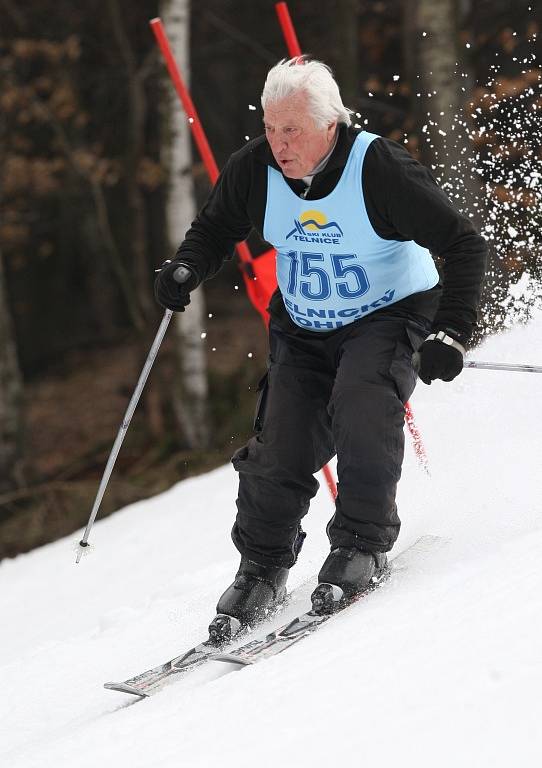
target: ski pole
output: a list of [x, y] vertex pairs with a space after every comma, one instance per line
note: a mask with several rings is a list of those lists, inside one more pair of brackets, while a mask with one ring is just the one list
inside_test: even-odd
[[464, 363], [464, 368], [478, 369], [487, 370], [508, 371], [530, 373], [542, 373], [542, 366], [531, 365], [527, 364], [496, 363], [492, 362], [467, 360]]
[[[150, 350], [113, 445], [104, 471], [84, 534], [79, 543], [76, 560], [79, 563], [86, 547], [89, 546], [88, 539], [104, 495], [118, 455], [129, 426], [151, 369], [160, 347], [172, 317], [172, 310], [166, 310]], [[174, 279], [179, 283], [185, 282], [190, 275], [190, 271], [184, 267], [179, 267], [174, 274]]]

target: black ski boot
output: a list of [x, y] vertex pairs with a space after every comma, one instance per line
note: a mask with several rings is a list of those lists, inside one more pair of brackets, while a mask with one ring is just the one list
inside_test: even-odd
[[331, 551], [323, 565], [318, 576], [319, 583], [311, 597], [313, 611], [320, 613], [329, 613], [356, 595], [377, 584], [384, 575], [387, 569], [387, 554], [365, 552], [356, 548], [338, 547]]
[[236, 635], [240, 630], [255, 622], [262, 620], [279, 605], [284, 601], [286, 594], [286, 585], [289, 569], [281, 567], [264, 566], [242, 557], [240, 566], [233, 583], [224, 593], [219, 600], [217, 607], [217, 615], [209, 627], [210, 640], [217, 644], [226, 642]]

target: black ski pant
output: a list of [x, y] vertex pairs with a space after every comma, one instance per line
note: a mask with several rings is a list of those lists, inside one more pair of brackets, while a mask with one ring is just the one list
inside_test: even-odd
[[332, 546], [353, 546], [366, 551], [385, 552], [391, 549], [398, 535], [400, 526], [395, 500], [404, 452], [404, 405], [414, 390], [416, 379], [410, 357], [430, 331], [428, 326], [417, 319], [376, 312], [325, 337], [315, 334], [309, 337], [290, 334], [271, 322], [270, 330], [270, 354], [268, 372], [261, 382], [255, 422], [255, 436], [233, 456], [232, 462], [239, 475], [238, 512], [232, 534], [233, 540], [240, 553], [261, 564], [292, 567], [304, 538], [300, 523], [319, 487], [314, 475], [336, 454], [337, 458], [338, 490], [335, 513], [326, 530]]

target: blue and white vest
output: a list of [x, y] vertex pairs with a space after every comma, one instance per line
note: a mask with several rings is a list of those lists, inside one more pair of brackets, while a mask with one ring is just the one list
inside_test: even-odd
[[296, 325], [315, 331], [328, 331], [348, 324], [374, 311], [398, 301], [414, 293], [430, 289], [437, 284], [439, 276], [429, 251], [413, 241], [383, 240], [374, 230], [369, 220], [362, 190], [362, 167], [367, 149], [377, 135], [362, 131], [356, 139], [339, 182], [329, 195], [319, 200], [303, 200], [291, 190], [281, 173], [269, 166], [267, 196], [263, 235], [277, 250], [277, 280], [287, 310]]

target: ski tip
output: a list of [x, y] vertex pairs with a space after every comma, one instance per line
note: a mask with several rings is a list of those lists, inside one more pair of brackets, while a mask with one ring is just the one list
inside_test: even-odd
[[128, 684], [124, 683], [106, 682], [104, 684], [104, 688], [110, 690], [127, 693], [138, 696], [144, 698], [150, 695], [137, 688]]

